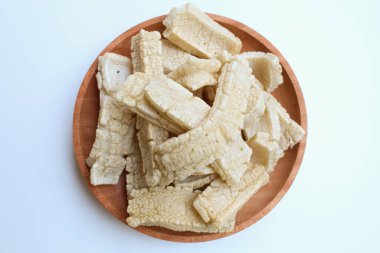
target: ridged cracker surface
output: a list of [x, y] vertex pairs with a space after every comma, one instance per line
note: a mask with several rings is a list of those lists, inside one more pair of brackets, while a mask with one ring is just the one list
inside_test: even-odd
[[[250, 70], [246, 62], [236, 61], [232, 61], [224, 66], [219, 80], [219, 84], [214, 104], [205, 120], [197, 127], [175, 138], [172, 138], [158, 146], [156, 150], [156, 161], [169, 171], [173, 171], [178, 180], [182, 180], [191, 175], [195, 170], [203, 167], [217, 160], [229, 150], [229, 144], [237, 141], [244, 142], [241, 137], [240, 130], [243, 125], [244, 115], [247, 105], [248, 93], [250, 86], [249, 80]], [[243, 175], [248, 160], [238, 160], [234, 159], [235, 163], [219, 162], [220, 165], [228, 164], [229, 165], [233, 164], [233, 169], [221, 166], [217, 167], [224, 172], [221, 176], [226, 180], [237, 178], [230, 173], [234, 173], [234, 169], [244, 171], [237, 174]], [[245, 149], [236, 151], [245, 153]], [[235, 182], [228, 181], [232, 184]]]
[[251, 72], [245, 61], [233, 61], [224, 65], [222, 72], [219, 78], [219, 83], [214, 102], [209, 114], [214, 121], [218, 123], [228, 140], [229, 145], [227, 153], [222, 157], [219, 158], [211, 165], [221, 177], [224, 180], [230, 185], [237, 184], [244, 173], [249, 163], [251, 152], [250, 148], [245, 144], [241, 136], [240, 129], [242, 129], [248, 102], [249, 91], [251, 83]]
[[221, 123], [226, 128], [228, 127], [230, 131], [239, 132], [243, 128], [244, 118], [248, 102], [249, 91], [251, 84], [251, 71], [246, 61], [237, 60], [227, 63], [223, 66], [221, 74], [218, 80], [218, 86], [214, 102], [209, 114], [209, 118], [211, 121]]
[[246, 169], [249, 161], [251, 157], [252, 151], [250, 147], [240, 138], [235, 141], [229, 144], [227, 152], [221, 157], [211, 164], [215, 170], [220, 176], [220, 177], [231, 185], [238, 184]]
[[227, 151], [227, 144], [224, 135], [215, 124], [206, 124], [189, 131], [176, 137], [172, 138], [157, 146], [155, 150], [156, 154], [156, 161], [163, 167], [170, 172], [173, 172], [176, 180], [183, 180], [194, 173], [194, 172], [203, 168], [214, 161], [221, 156]]
[[166, 74], [167, 74], [178, 68], [180, 66], [186, 62], [191, 55], [187, 52], [181, 49], [166, 39], [161, 39], [162, 45], [162, 61], [165, 75]]
[[271, 94], [261, 91], [264, 95], [265, 99], [265, 111], [256, 123], [245, 130], [245, 132], [249, 139], [248, 139], [247, 144], [251, 147], [253, 154], [253, 160], [254, 164], [259, 164], [264, 166], [268, 172], [272, 172], [278, 160], [284, 155], [284, 151], [300, 142], [304, 136], [305, 132], [299, 124], [292, 120], [287, 112], [275, 98]]
[[186, 62], [168, 74], [168, 77], [179, 83], [183, 86], [191, 91], [195, 91], [205, 86], [211, 86], [217, 84], [218, 72], [221, 68], [221, 64], [218, 60], [214, 59], [200, 59], [193, 56], [190, 56]]
[[275, 98], [274, 96], [270, 95], [268, 102], [269, 103], [270, 103], [277, 113], [279, 120], [281, 134], [278, 142], [282, 150], [287, 150], [285, 149], [291, 148], [303, 139], [305, 132], [303, 128], [296, 122], [290, 118], [289, 114], [286, 111], [281, 105]]
[[253, 74], [263, 85], [266, 91], [270, 92], [276, 89], [279, 85], [283, 83], [282, 68], [279, 59], [276, 55], [270, 53], [258, 52], [245, 52], [234, 57], [247, 60], [250, 65], [252, 69]]
[[246, 143], [252, 148], [253, 156], [253, 163], [264, 166], [268, 173], [272, 172], [277, 162], [284, 154], [282, 150], [277, 142], [271, 139], [271, 136], [267, 133], [259, 132], [252, 138]]
[[144, 226], [158, 226], [170, 229], [176, 231], [189, 231], [210, 233], [225, 232], [232, 231], [234, 226], [234, 220], [229, 220], [225, 223], [217, 226], [210, 225], [205, 223], [194, 208], [192, 204], [198, 193], [194, 193], [191, 188], [169, 187], [165, 188], [157, 187], [135, 191], [131, 193], [128, 203], [128, 212], [130, 216], [127, 218], [127, 222], [131, 227]]
[[134, 190], [138, 190], [147, 187], [146, 181], [145, 179], [145, 175], [143, 171], [143, 165], [141, 153], [136, 135], [133, 142], [135, 144], [133, 145], [134, 149], [132, 153], [127, 156], [126, 161], [126, 165], [125, 167], [127, 172], [126, 179], [126, 188], [128, 196], [129, 196], [133, 189]]
[[279, 102], [277, 101], [275, 97], [268, 93], [262, 91], [265, 95], [265, 109], [264, 113], [260, 117], [256, 124], [250, 126], [249, 128], [245, 129], [246, 136], [250, 139], [260, 132], [268, 133], [271, 139], [277, 142], [280, 148], [284, 151], [291, 148], [303, 139], [305, 132], [304, 130], [298, 123], [291, 119], [289, 115]]
[[100, 109], [95, 141], [89, 156], [86, 161], [87, 165], [91, 167], [90, 174], [90, 180], [93, 185], [110, 184], [117, 184], [120, 175], [124, 168], [126, 163], [124, 156], [133, 151], [133, 140], [135, 123], [135, 119], [134, 115], [106, 93], [106, 87], [109, 92], [120, 88], [124, 80], [131, 72], [131, 66], [129, 58], [111, 53], [107, 53], [99, 58], [99, 63], [98, 68], [97, 79], [100, 97]]
[[218, 226], [218, 224], [223, 224], [228, 220], [234, 219], [238, 210], [249, 200], [251, 196], [259, 190], [263, 185], [267, 184], [269, 180], [269, 176], [266, 172], [264, 167], [260, 166], [256, 166], [247, 170], [242, 178], [241, 182], [237, 185], [233, 186], [228, 186], [226, 183], [219, 179], [214, 181], [200, 194], [194, 199], [193, 205], [205, 222]]
[[152, 32], [148, 32], [142, 29], [138, 34], [132, 37], [131, 44], [131, 52], [133, 68], [133, 73], [140, 72], [155, 75], [163, 74], [162, 57], [162, 50], [161, 37], [160, 33], [156, 31]]
[[157, 78], [157, 76], [153, 76], [143, 73], [136, 73], [129, 76], [124, 84], [123, 88], [118, 91], [114, 96], [116, 99], [126, 105], [129, 110], [136, 113], [140, 116], [153, 123], [173, 133], [178, 134], [183, 133], [185, 129], [183, 129], [172, 122], [158, 113], [150, 104], [145, 95], [145, 88], [149, 83], [152, 79]]
[[192, 129], [200, 124], [201, 121], [205, 119], [209, 112], [210, 108], [203, 100], [195, 96], [189, 91], [174, 81], [168, 78], [159, 78], [161, 79], [152, 80], [145, 89], [146, 93], [146, 97], [153, 106], [161, 113], [184, 129]]
[[260, 87], [259, 86], [255, 84], [257, 83], [255, 79], [253, 79], [254, 84], [251, 86], [248, 99], [247, 108], [244, 119], [244, 125], [243, 130], [245, 135], [248, 136], [248, 135], [252, 136], [252, 132], [254, 132], [257, 127], [259, 121], [264, 112], [266, 107], [265, 102], [268, 98], [268, 96], [266, 92], [262, 91]]
[[[161, 36], [158, 32], [148, 32], [144, 30], [141, 30], [136, 36], [132, 37], [131, 47], [133, 68], [134, 72], [140, 72], [145, 73], [153, 77], [156, 76], [162, 76], [163, 74], [162, 49]], [[169, 138], [169, 132], [165, 129], [139, 116], [138, 115], [136, 126], [138, 131], [137, 136], [143, 159], [143, 170], [145, 174], [146, 182], [148, 186], [154, 186], [160, 183], [162, 175], [154, 159], [153, 147]]]
[[[263, 94], [265, 108], [264, 113], [260, 116], [256, 122], [251, 122], [254, 124], [246, 125], [244, 131], [248, 139], [252, 138], [256, 133], [261, 132], [268, 132], [273, 140], [279, 141], [281, 134], [281, 128], [277, 110], [274, 103], [269, 101], [270, 94], [263, 91], [258, 91]], [[257, 103], [261, 103], [261, 101], [257, 99]], [[256, 104], [258, 107], [262, 105]]]
[[217, 58], [222, 55], [224, 51], [228, 51], [231, 55], [235, 55], [240, 52], [242, 45], [241, 40], [238, 38], [231, 32], [217, 23], [196, 7], [190, 4], [186, 4], [180, 7], [172, 9], [163, 22], [166, 27], [166, 29], [163, 34], [170, 41], [186, 51], [196, 56], [203, 58]]
[[161, 179], [162, 174], [154, 159], [154, 155], [153, 148], [157, 145], [165, 141], [169, 138], [169, 132], [162, 128], [153, 124], [138, 116], [137, 117], [136, 127], [137, 129], [137, 136], [139, 145], [143, 159], [143, 171], [145, 175], [146, 182], [148, 186], [154, 186], [159, 184]]

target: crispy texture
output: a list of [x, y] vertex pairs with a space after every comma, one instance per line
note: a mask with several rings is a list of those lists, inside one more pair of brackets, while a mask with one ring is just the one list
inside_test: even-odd
[[228, 220], [234, 219], [237, 213], [251, 197], [254, 194], [263, 186], [269, 182], [269, 176], [266, 172], [264, 167], [258, 165], [247, 170], [239, 184], [232, 186], [228, 186], [226, 183], [219, 179], [214, 181], [200, 194], [194, 199], [193, 205], [205, 222], [218, 226], [219, 224], [223, 224]]
[[240, 180], [247, 168], [252, 152], [251, 148], [240, 138], [235, 141], [229, 144], [227, 152], [213, 163], [212, 162], [212, 166], [222, 179], [226, 181], [230, 185], [238, 184]]
[[131, 52], [133, 68], [133, 73], [140, 72], [155, 75], [163, 74], [162, 57], [162, 50], [161, 37], [160, 33], [156, 31], [152, 32], [148, 32], [142, 29], [138, 34], [132, 37], [131, 42]]
[[143, 118], [149, 121], [154, 124], [159, 126], [173, 133], [178, 134], [183, 133], [185, 129], [183, 129], [172, 122], [158, 113], [150, 104], [145, 95], [145, 87], [149, 84], [151, 80], [158, 77], [142, 73], [136, 73], [129, 76], [125, 82], [123, 88], [114, 94], [115, 99], [120, 102], [124, 104], [130, 111], [134, 112]]
[[193, 175], [181, 181], [176, 180], [175, 182], [174, 180], [174, 185], [177, 187], [186, 187], [194, 189], [199, 189], [207, 185], [217, 178], [219, 176], [215, 173], [211, 174], [205, 175]]
[[100, 57], [97, 76], [100, 100], [100, 109], [95, 141], [89, 156], [86, 161], [87, 165], [91, 167], [90, 174], [90, 180], [93, 185], [110, 184], [116, 184], [123, 169], [126, 163], [124, 156], [133, 151], [133, 139], [135, 123], [135, 119], [134, 115], [107, 94], [105, 90], [106, 88], [111, 92], [122, 86], [123, 79], [131, 72], [130, 60], [126, 57], [107, 52], [105, 55]]
[[291, 119], [289, 115], [286, 111], [276, 99], [270, 94], [268, 101], [272, 106], [277, 113], [279, 119], [280, 129], [281, 133], [278, 142], [282, 150], [285, 150], [292, 147], [302, 140], [305, 134], [304, 130], [298, 123]]
[[221, 64], [218, 60], [214, 59], [199, 59], [191, 55], [186, 62], [168, 74], [168, 77], [179, 83], [183, 86], [191, 91], [197, 90], [205, 86], [211, 86], [217, 84], [218, 72], [221, 68]]
[[246, 61], [234, 60], [224, 65], [220, 76], [218, 80], [218, 86], [215, 99], [212, 107], [210, 110], [208, 119], [213, 122], [217, 122], [225, 128], [229, 128], [233, 132], [239, 132], [243, 128], [244, 118], [248, 102], [249, 91], [251, 83], [251, 72]]
[[264, 113], [255, 124], [250, 125], [248, 128], [244, 129], [247, 139], [250, 139], [260, 132], [268, 133], [271, 139], [277, 142], [281, 149], [284, 151], [291, 148], [303, 139], [305, 132], [299, 124], [290, 118], [289, 114], [286, 111], [276, 99], [270, 94], [263, 91], [265, 98], [265, 109]]
[[161, 172], [156, 163], [154, 157], [153, 148], [157, 145], [163, 142], [169, 138], [169, 132], [162, 128], [153, 124], [138, 116], [137, 117], [136, 127], [138, 131], [137, 136], [139, 145], [143, 159], [143, 171], [145, 174], [145, 179], [148, 186], [154, 186], [160, 183], [161, 177]]
[[246, 52], [235, 56], [237, 58], [244, 59], [248, 61], [255, 77], [262, 83], [266, 91], [270, 92], [276, 89], [279, 85], [283, 83], [282, 68], [278, 57], [270, 53], [258, 52]]
[[[139, 34], [132, 38], [131, 47], [132, 61], [134, 68], [134, 72], [141, 72], [152, 76], [160, 76], [163, 74], [162, 51], [161, 35], [157, 32], [148, 32], [144, 30], [140, 30]], [[162, 178], [162, 174], [157, 165], [154, 159], [153, 147], [169, 138], [169, 132], [165, 129], [139, 116], [137, 119], [137, 127], [138, 131], [137, 136], [143, 159], [143, 170], [145, 174], [145, 179], [148, 186], [154, 186], [160, 184]], [[144, 91], [140, 89], [141, 93], [138, 98], [144, 106], [141, 108], [149, 108], [148, 111], [153, 111], [144, 97]], [[166, 118], [158, 117], [161, 121], [166, 122]]]
[[145, 176], [143, 170], [143, 163], [141, 154], [137, 138], [135, 136], [133, 144], [133, 148], [134, 148], [133, 152], [127, 156], [126, 161], [126, 165], [125, 167], [127, 172], [126, 179], [126, 185], [127, 195], [129, 196], [133, 189], [134, 190], [138, 190], [147, 187]]
[[176, 231], [188, 231], [212, 233], [233, 231], [234, 221], [233, 219], [227, 221], [223, 224], [218, 224], [218, 226], [211, 225], [204, 223], [201, 218], [192, 206], [193, 201], [197, 194], [193, 192], [191, 188], [169, 187], [165, 188], [155, 187], [149, 189], [145, 189], [137, 191], [133, 191], [128, 202], [128, 208], [127, 210], [130, 216], [127, 218], [127, 222], [131, 227], [144, 226], [158, 226], [170, 229]]
[[244, 119], [244, 125], [243, 130], [246, 136], [247, 135], [249, 134], [246, 132], [253, 132], [265, 110], [266, 106], [265, 107], [265, 102], [268, 98], [267, 93], [263, 91], [255, 85], [252, 85], [250, 89], [248, 100], [247, 108]]
[[163, 34], [170, 41], [186, 51], [196, 56], [203, 58], [218, 58], [225, 51], [227, 51], [234, 56], [240, 52], [242, 45], [241, 41], [232, 33], [217, 23], [196, 7], [190, 4], [186, 4], [178, 8], [173, 8], [162, 23], [167, 27]]
[[213, 116], [216, 122], [218, 121], [221, 128], [225, 134], [229, 138], [228, 142], [229, 142], [228, 152], [222, 157], [216, 159], [212, 166], [221, 177], [224, 180], [230, 185], [237, 184], [244, 173], [250, 160], [251, 152], [250, 148], [245, 144], [241, 136], [240, 129], [242, 129], [245, 115], [248, 103], [248, 100], [251, 78], [249, 69], [244, 61], [233, 61], [224, 65], [219, 79], [219, 83], [214, 102], [209, 114], [212, 119]]
[[197, 126], [201, 121], [205, 119], [208, 114], [210, 107], [201, 99], [195, 96], [190, 92], [174, 81], [168, 78], [159, 78], [151, 81], [145, 89], [146, 97], [154, 108], [184, 129], [191, 129]]
[[123, 56], [113, 53], [105, 53], [104, 55], [99, 57], [98, 62], [98, 71], [99, 77], [97, 77], [98, 83], [98, 89], [103, 89], [109, 93], [114, 92], [121, 88], [122, 84], [126, 79], [132, 72], [131, 60], [127, 57]]
[[197, 170], [201, 169], [211, 163], [224, 154], [227, 150], [227, 144], [224, 135], [215, 124], [208, 124], [208, 125], [196, 128], [176, 137], [172, 138], [157, 146], [155, 150], [156, 154], [155, 158], [157, 162], [169, 172], [173, 172], [175, 174], [173, 179], [183, 180], [194, 173]]
[[180, 66], [186, 62], [191, 55], [185, 51], [181, 49], [169, 41], [165, 39], [161, 39], [162, 45], [162, 61], [165, 75], [166, 74], [167, 74], [178, 68]]
[[[222, 157], [229, 149], [230, 144], [236, 141], [242, 142], [240, 131], [243, 124], [244, 116], [247, 107], [248, 93], [250, 86], [249, 80], [250, 70], [246, 62], [236, 61], [232, 61], [224, 66], [219, 80], [219, 84], [214, 104], [205, 120], [197, 127], [177, 137], [172, 138], [156, 147], [156, 160], [161, 166], [174, 173], [174, 177], [178, 180], [182, 180], [191, 175], [194, 171], [207, 165]], [[236, 166], [242, 166], [250, 160], [249, 159], [229, 162], [218, 161], [218, 169], [222, 177], [226, 180], [232, 179], [237, 177], [233, 175], [234, 169], [241, 170]], [[235, 154], [245, 153], [245, 150], [238, 149]], [[228, 165], [233, 167], [226, 168], [224, 165]], [[245, 154], [240, 156], [246, 158]]]
[[253, 163], [263, 165], [268, 172], [272, 172], [278, 160], [284, 155], [284, 151], [292, 147], [302, 140], [305, 132], [295, 121], [291, 119], [288, 113], [274, 97], [268, 93], [261, 91], [265, 96], [265, 110], [263, 115], [259, 119], [255, 125], [252, 125], [244, 131], [248, 137], [247, 144], [251, 147], [253, 155]]
[[247, 144], [251, 147], [253, 155], [253, 163], [264, 166], [268, 173], [272, 172], [277, 162], [284, 154], [282, 150], [277, 142], [271, 139], [271, 137], [268, 133], [259, 132], [252, 138], [248, 140]]
[[[245, 125], [244, 132], [247, 139], [252, 138], [256, 133], [260, 132], [264, 132], [269, 133], [273, 140], [279, 141], [281, 134], [281, 128], [277, 110], [273, 102], [269, 102], [270, 94], [263, 91], [258, 91], [263, 94], [264, 106], [265, 107], [264, 112], [256, 121], [251, 122], [252, 124]], [[256, 102], [261, 103], [261, 100]], [[262, 106], [257, 104], [256, 104], [258, 106]]]

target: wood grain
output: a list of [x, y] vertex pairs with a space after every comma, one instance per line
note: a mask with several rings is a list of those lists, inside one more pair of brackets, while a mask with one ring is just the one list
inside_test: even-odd
[[[73, 137], [75, 154], [79, 169], [88, 187], [103, 206], [119, 220], [126, 224], [127, 212], [126, 214], [127, 203], [125, 185], [125, 171], [121, 177], [117, 185], [103, 186], [91, 186], [89, 169], [85, 163], [94, 141], [99, 111], [99, 93], [96, 84], [97, 57], [84, 78], [78, 94], [75, 106], [73, 124]], [[292, 149], [287, 151], [285, 155], [278, 163], [270, 178], [270, 183], [253, 196], [245, 206], [238, 212], [234, 231], [229, 233], [207, 234], [201, 234], [189, 232], [177, 232], [157, 227], [141, 227], [134, 229], [140, 232], [160, 239], [179, 242], [199, 242], [212, 240], [228, 236], [242, 230], [255, 223], [269, 212], [282, 198], [293, 182], [303, 159], [307, 136], [305, 135], [304, 139]], [[278, 56], [283, 67], [284, 83], [273, 94], [286, 109], [292, 118], [296, 121], [307, 131], [307, 120], [305, 104], [301, 89], [296, 77], [288, 63], [278, 50], [267, 40], [251, 28], [234, 20], [214, 14], [207, 14], [213, 19], [231, 31], [243, 41], [243, 51], [259, 51], [270, 52]], [[162, 21], [166, 16], [160, 16], [144, 22], [126, 31], [109, 44], [100, 54], [101, 55], [107, 52], [114, 52], [130, 57], [130, 39], [141, 29], [163, 31]]]

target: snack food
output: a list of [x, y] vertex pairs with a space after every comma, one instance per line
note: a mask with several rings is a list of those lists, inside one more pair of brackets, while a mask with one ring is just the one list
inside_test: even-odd
[[100, 109], [95, 141], [89, 156], [86, 161], [87, 165], [91, 168], [90, 173], [90, 177], [92, 185], [111, 184], [116, 184], [126, 164], [125, 156], [133, 151], [133, 141], [135, 122], [135, 118], [133, 114], [118, 104], [105, 90], [111, 91], [120, 87], [128, 75], [132, 72], [129, 58], [111, 53], [107, 53], [99, 58], [99, 64], [97, 78], [100, 100]]
[[191, 55], [184, 63], [168, 74], [168, 77], [181, 84], [186, 88], [191, 91], [195, 91], [205, 86], [211, 86], [217, 84], [218, 72], [221, 67], [221, 62], [215, 59], [199, 59]]
[[174, 70], [186, 62], [191, 55], [185, 51], [181, 49], [166, 39], [161, 39], [162, 47], [162, 61], [165, 75]]
[[177, 134], [182, 133], [185, 131], [177, 125], [161, 115], [153, 108], [147, 100], [145, 96], [145, 87], [149, 84], [152, 79], [157, 77], [142, 73], [138, 72], [134, 74], [129, 76], [125, 82], [123, 88], [118, 91], [114, 96], [116, 100], [125, 105], [130, 111], [134, 112], [143, 118], [171, 132]]
[[131, 192], [128, 208], [127, 210], [130, 215], [127, 219], [128, 224], [133, 227], [142, 226], [159, 226], [176, 231], [189, 231], [211, 233], [232, 231], [234, 224], [234, 219], [230, 219], [225, 223], [218, 226], [209, 225], [205, 223], [192, 206], [194, 200], [198, 193], [194, 192], [192, 188], [188, 188], [172, 187], [170, 186], [166, 188], [156, 187], [148, 189], [139, 190]]
[[[269, 93], [282, 83], [281, 66], [277, 56], [268, 53], [256, 52], [240, 53], [241, 43], [238, 38], [189, 4], [171, 11], [164, 23], [167, 27], [164, 33], [169, 40], [161, 39], [160, 32], [140, 30], [131, 40], [132, 70], [127, 65], [131, 65], [123, 56], [108, 54], [99, 59], [98, 85], [102, 103], [99, 121], [99, 132], [88, 160], [92, 171], [106, 171], [93, 165], [99, 164], [113, 175], [112, 179], [104, 172], [103, 184], [114, 183], [124, 166], [127, 172], [126, 183], [129, 216], [126, 222], [131, 226], [160, 226], [177, 231], [188, 231], [212, 233], [233, 231], [237, 212], [269, 179], [269, 175], [286, 150], [301, 141], [305, 132], [289, 115], [277, 100]], [[123, 124], [128, 126], [128, 135], [120, 129], [126, 129]], [[108, 135], [114, 131], [120, 135]]]
[[167, 39], [186, 51], [196, 56], [203, 58], [217, 58], [222, 55], [224, 51], [228, 51], [232, 55], [238, 54], [240, 52], [242, 45], [241, 41], [232, 33], [214, 21], [196, 7], [190, 4], [187, 4], [178, 8], [173, 8], [162, 23], [167, 27], [163, 34]]
[[199, 125], [201, 121], [205, 119], [209, 112], [210, 108], [203, 100], [195, 96], [189, 91], [174, 81], [169, 78], [162, 78], [160, 79], [152, 80], [145, 89], [145, 96], [150, 101], [151, 105], [161, 113], [186, 130], [194, 128]]
[[158, 126], [153, 124], [138, 116], [136, 121], [137, 135], [138, 143], [140, 148], [141, 154], [144, 159], [142, 160], [143, 166], [143, 172], [145, 175], [146, 182], [148, 186], [154, 186], [159, 184], [162, 176], [157, 164], [154, 159], [154, 154], [153, 150], [155, 146], [163, 142], [169, 138], [169, 132], [166, 130]]
[[270, 53], [258, 52], [247, 52], [234, 56], [240, 59], [245, 59], [250, 65], [253, 71], [253, 75], [260, 81], [266, 91], [270, 92], [276, 89], [279, 85], [283, 83], [283, 78], [281, 72], [282, 72], [282, 68], [278, 57]]
[[159, 32], [148, 32], [142, 29], [137, 35], [132, 38], [131, 43], [131, 52], [133, 68], [133, 73], [141, 72], [154, 75], [155, 74], [159, 75], [163, 73], [162, 56], [162, 51], [161, 36]]
[[[145, 157], [142, 161], [146, 184], [149, 186], [154, 186], [164, 182], [166, 183], [154, 159], [153, 149], [156, 145], [161, 143], [169, 138], [169, 132], [165, 129], [137, 115], [136, 129], [137, 127], [137, 137], [142, 157]], [[162, 76], [163, 72], [161, 36], [159, 32], [148, 32], [142, 29], [138, 34], [132, 37], [131, 44], [133, 72], [141, 72], [153, 76]]]
[[126, 179], [126, 190], [129, 196], [132, 191], [133, 190], [137, 190], [142, 189], [148, 187], [148, 186], [145, 179], [145, 175], [143, 171], [143, 161], [142, 157], [137, 138], [135, 138], [133, 142], [133, 152], [128, 155], [126, 159], [126, 164], [125, 168], [127, 172]]
[[262, 166], [254, 166], [251, 165], [244, 175], [240, 183], [234, 186], [230, 186], [221, 180], [219, 179], [213, 181], [209, 187], [195, 198], [193, 205], [206, 223], [210, 223], [216, 226], [223, 224], [235, 216], [238, 210], [247, 202], [250, 197], [264, 185], [269, 182], [269, 176]]

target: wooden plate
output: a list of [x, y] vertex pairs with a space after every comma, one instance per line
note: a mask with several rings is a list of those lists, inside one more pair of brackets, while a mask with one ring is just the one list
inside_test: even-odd
[[[88, 156], [94, 141], [99, 111], [99, 94], [96, 83], [97, 57], [87, 73], [83, 81], [78, 94], [75, 106], [73, 128], [74, 148], [77, 161], [81, 173], [86, 183], [95, 196], [104, 207], [124, 224], [127, 217], [127, 202], [125, 186], [125, 171], [121, 177], [117, 185], [103, 186], [91, 186], [89, 168], [85, 165], [85, 160]], [[240, 231], [255, 223], [269, 212], [279, 201], [287, 191], [295, 178], [303, 158], [306, 141], [306, 135], [302, 142], [286, 152], [285, 156], [280, 160], [270, 178], [270, 182], [250, 199], [248, 203], [237, 213], [235, 230], [229, 233], [207, 234], [201, 234], [189, 232], [177, 232], [157, 227], [137, 227], [136, 231], [161, 239], [179, 242], [200, 242], [222, 238]], [[307, 120], [304, 99], [298, 82], [291, 68], [285, 59], [275, 47], [262, 36], [252, 29], [234, 20], [213, 14], [209, 14], [213, 19], [231, 31], [243, 41], [243, 51], [258, 51], [271, 52], [279, 57], [283, 68], [284, 82], [273, 94], [286, 109], [292, 118], [299, 123], [306, 131], [307, 127]], [[144, 22], [130, 29], [111, 42], [100, 54], [101, 55], [107, 52], [113, 52], [130, 57], [130, 40], [140, 29], [164, 31], [162, 23], [165, 16], [160, 16]]]

